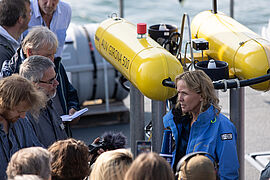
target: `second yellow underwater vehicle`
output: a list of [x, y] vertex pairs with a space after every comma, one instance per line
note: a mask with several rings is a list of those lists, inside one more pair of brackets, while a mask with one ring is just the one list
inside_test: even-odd
[[[270, 42], [264, 39], [260, 36], [238, 22], [232, 18], [222, 13], [214, 13], [211, 11], [204, 11], [195, 16], [192, 21], [191, 26], [192, 38], [203, 38], [209, 42], [209, 50], [204, 51], [206, 55], [213, 59], [227, 62], [229, 66], [229, 70], [231, 74], [238, 78], [242, 80], [260, 77], [269, 73], [270, 55]], [[261, 90], [266, 91], [270, 89], [269, 81], [265, 81], [265, 82], [258, 84], [250, 86], [257, 90]]]

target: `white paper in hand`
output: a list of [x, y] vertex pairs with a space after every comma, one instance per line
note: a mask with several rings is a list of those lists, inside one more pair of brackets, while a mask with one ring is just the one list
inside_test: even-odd
[[88, 108], [84, 108], [84, 109], [79, 110], [81, 111], [77, 111], [72, 115], [63, 115], [61, 116], [62, 120], [62, 121], [67, 122], [67, 121], [71, 121], [76, 118], [88, 111]]

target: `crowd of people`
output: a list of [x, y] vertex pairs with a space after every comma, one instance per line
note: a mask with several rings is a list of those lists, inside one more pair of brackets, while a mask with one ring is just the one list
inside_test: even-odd
[[[71, 130], [68, 123], [63, 123], [60, 116], [66, 114], [71, 115], [80, 109], [77, 92], [68, 79], [65, 68], [61, 62], [61, 58], [66, 36], [66, 32], [71, 20], [71, 9], [68, 4], [60, 0], [0, 0], [0, 65], [1, 69], [0, 90], [0, 180], [20, 180], [24, 179], [35, 180], [81, 180], [85, 179], [96, 180], [154, 180], [158, 179], [171, 180], [175, 179], [198, 180], [229, 180], [235, 180], [239, 178], [239, 165], [236, 146], [237, 132], [232, 122], [222, 114], [218, 99], [211, 80], [203, 71], [198, 70], [185, 72], [177, 76], [175, 80], [177, 92], [177, 103], [163, 118], [164, 128], [172, 131], [174, 142], [173, 156], [171, 164], [154, 152], [143, 153], [135, 157], [125, 146], [124, 138], [113, 149], [93, 145], [91, 150], [84, 142], [72, 138]], [[265, 170], [262, 177], [269, 178], [269, 170]], [[99, 142], [101, 138], [97, 138], [92, 144]], [[78, 117], [72, 123], [78, 122]]]
[[31, 147], [18, 150], [12, 157], [9, 163], [6, 171], [9, 180], [23, 179], [60, 180], [82, 180], [86, 179], [95, 180], [152, 180], [160, 179], [169, 180], [217, 180], [216, 164], [211, 161], [211, 159], [204, 155], [202, 152], [190, 155], [182, 160], [178, 173], [174, 174], [172, 169], [166, 159], [154, 152], [141, 153], [135, 158], [129, 149], [123, 148], [108, 151], [101, 153], [92, 166], [88, 165], [89, 159], [89, 153], [88, 146], [82, 141], [71, 138], [64, 140], [60, 140], [54, 143], [47, 149], [40, 147]]
[[[220, 114], [220, 108], [211, 83], [202, 72], [178, 75], [176, 81], [179, 105], [164, 117], [165, 128], [171, 128], [176, 141], [172, 169], [165, 159], [154, 153], [142, 154], [133, 161], [133, 156], [128, 150], [118, 147], [119, 150], [107, 149], [97, 149], [98, 156], [91, 160], [94, 156], [90, 155], [87, 145], [80, 141], [70, 138], [72, 134], [68, 124], [63, 123], [60, 116], [64, 114], [72, 114], [80, 109], [77, 92], [69, 81], [64, 67], [61, 62], [61, 58], [67, 30], [71, 19], [71, 7], [66, 3], [59, 0], [0, 0], [0, 62], [1, 68], [0, 93], [0, 137], [1, 141], [0, 156], [1, 161], [0, 170], [0, 178], [19, 179], [30, 174], [42, 179], [83, 179], [88, 176], [92, 179], [137, 179], [174, 179], [173, 169], [175, 173], [176, 163], [186, 154], [196, 151], [206, 151], [219, 161], [219, 174], [221, 178], [238, 179], [238, 163], [236, 151], [236, 132], [234, 127], [226, 117]], [[197, 81], [204, 83], [202, 87], [192, 81], [197, 76]], [[169, 121], [180, 119], [182, 123], [174, 124]], [[230, 153], [230, 162], [226, 160]]]
[[[28, 157], [26, 154], [32, 154], [32, 158], [36, 157], [35, 151], [44, 154], [41, 150], [33, 150], [29, 147], [38, 147], [47, 148], [55, 142], [72, 137], [71, 131], [68, 123], [63, 123], [60, 116], [66, 114], [71, 115], [80, 109], [77, 92], [69, 81], [64, 67], [61, 62], [61, 57], [66, 35], [66, 31], [69, 25], [71, 18], [71, 8], [67, 3], [57, 0], [0, 0], [0, 64], [1, 68], [0, 117], [0, 179], [7, 179], [6, 171], [8, 163], [12, 161], [16, 164], [16, 158], [12, 159], [12, 155]], [[24, 171], [32, 170], [22, 168], [18, 169], [14, 166], [7, 171], [10, 178], [15, 178], [11, 173], [17, 172], [19, 176], [24, 174], [19, 172]], [[15, 153], [25, 149], [20, 155]], [[25, 163], [31, 164], [31, 162], [25, 161]], [[75, 121], [79, 121], [78, 117]], [[39, 166], [34, 167], [39, 169]]]

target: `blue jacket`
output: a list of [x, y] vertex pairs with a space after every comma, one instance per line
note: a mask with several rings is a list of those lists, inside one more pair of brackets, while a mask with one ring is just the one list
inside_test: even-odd
[[40, 142], [35, 134], [35, 133], [30, 123], [27, 119], [23, 119], [19, 118], [15, 123], [11, 123], [10, 125], [8, 135], [4, 132], [2, 124], [0, 124], [0, 180], [4, 180], [7, 179], [6, 174], [6, 169], [10, 160], [11, 156], [18, 150], [23, 148], [35, 146], [39, 146], [44, 147]]
[[[237, 136], [236, 129], [232, 123], [227, 117], [220, 113], [217, 117], [215, 114], [214, 106], [210, 106], [205, 112], [201, 113], [191, 127], [189, 137], [186, 154], [193, 152], [202, 151], [210, 153], [216, 160], [219, 164], [219, 175], [221, 180], [237, 180], [239, 177], [238, 168], [239, 170], [239, 164], [237, 154], [236, 142]], [[176, 150], [179, 144], [178, 145], [179, 136], [181, 135], [182, 125], [181, 123], [176, 124], [173, 118], [174, 116], [170, 110], [163, 118], [163, 123], [165, 128], [170, 128], [174, 137], [175, 143], [175, 148], [173, 152], [173, 156], [172, 165], [173, 166], [175, 162]]]
[[11, 58], [15, 53], [15, 52], [12, 46], [9, 41], [10, 40], [7, 40], [4, 36], [0, 35], [0, 66], [2, 66], [3, 62], [8, 59], [12, 59]]

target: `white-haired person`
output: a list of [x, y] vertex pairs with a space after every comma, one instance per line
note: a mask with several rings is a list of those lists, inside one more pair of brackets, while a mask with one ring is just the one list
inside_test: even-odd
[[9, 179], [13, 179], [18, 175], [35, 175], [39, 176], [42, 180], [50, 180], [51, 178], [51, 162], [52, 158], [50, 153], [48, 150], [41, 147], [30, 147], [28, 148], [24, 148], [18, 151], [14, 154], [13, 155], [8, 165], [7, 170], [7, 175]]

